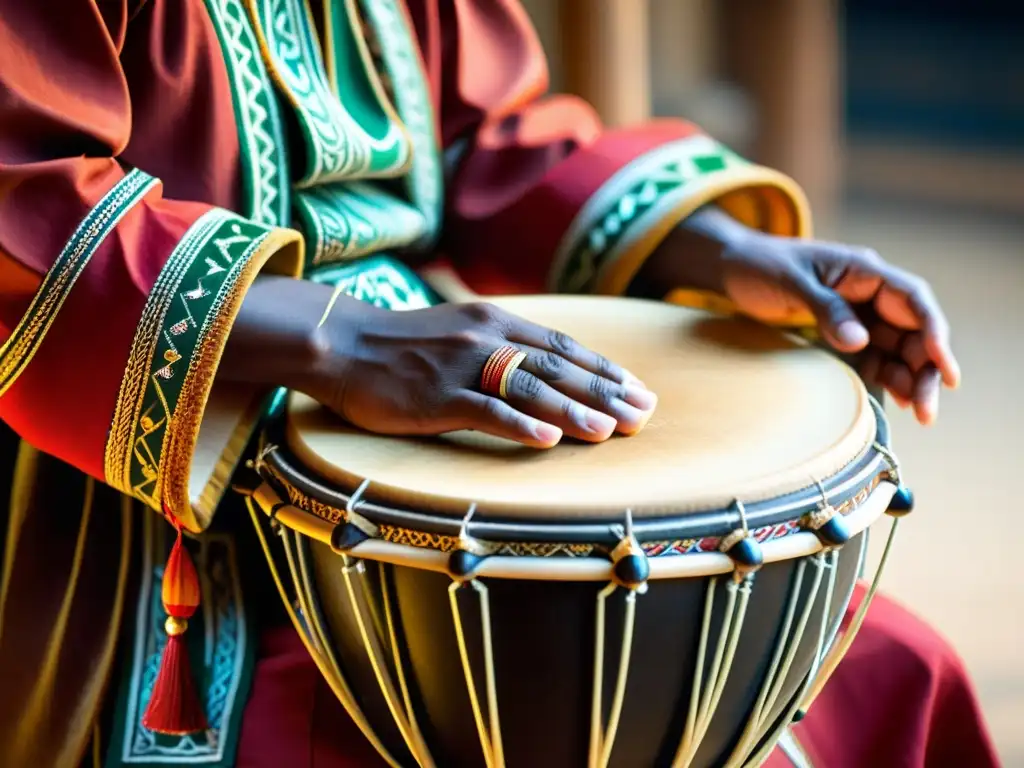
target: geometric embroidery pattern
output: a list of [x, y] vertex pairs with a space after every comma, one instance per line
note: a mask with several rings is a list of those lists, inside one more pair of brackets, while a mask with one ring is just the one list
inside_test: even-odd
[[335, 265], [315, 270], [306, 277], [312, 281], [340, 287], [342, 293], [381, 308], [396, 311], [403, 311], [428, 308], [439, 303], [439, 299], [429, 287], [407, 267], [400, 262], [385, 256], [372, 256], [352, 264]]
[[380, 58], [393, 85], [391, 93], [397, 111], [410, 134], [414, 149], [412, 167], [404, 178], [411, 202], [423, 214], [425, 221], [425, 240], [427, 244], [437, 238], [443, 207], [443, 172], [441, 164], [440, 148], [431, 96], [409, 22], [398, 0], [362, 0], [362, 6], [367, 21], [380, 42]]
[[202, 610], [197, 613], [186, 636], [195, 680], [210, 728], [206, 731], [182, 736], [157, 734], [141, 726], [141, 716], [149, 702], [167, 637], [164, 625], [165, 617], [160, 595], [166, 554], [169, 548], [162, 522], [148, 514], [143, 521], [143, 561], [132, 650], [119, 697], [124, 715], [118, 719], [107, 762], [108, 768], [119, 766], [195, 765], [210, 766], [233, 766], [243, 708], [245, 691], [251, 671], [252, 653], [233, 539], [229, 535], [208, 532], [198, 541], [186, 540], [200, 576]]
[[132, 346], [106, 448], [105, 463], [106, 481], [159, 511], [164, 470], [161, 460], [167, 440], [171, 434], [177, 404], [185, 380], [193, 367], [193, 360], [202, 350], [211, 326], [218, 320], [226, 296], [232, 291], [241, 273], [270, 230], [222, 209], [211, 209], [194, 224], [176, 246], [151, 291]]
[[585, 227], [574, 227], [577, 234], [560, 248], [553, 272], [555, 291], [563, 293], [587, 293], [592, 291], [599, 275], [618, 257], [621, 243], [636, 239], [637, 233], [660, 221], [663, 209], [672, 207], [720, 174], [749, 166], [748, 162], [724, 146], [705, 136], [694, 136], [659, 148], [650, 153], [653, 157], [642, 157], [619, 172], [626, 177], [625, 183], [615, 179], [604, 186], [623, 190], [605, 200], [600, 189], [588, 203], [593, 212], [588, 215]]
[[290, 180], [288, 175], [282, 122], [275, 94], [264, 64], [257, 39], [241, 0], [206, 0], [206, 6], [219, 38], [230, 80], [241, 153], [244, 208], [241, 212], [248, 218], [269, 226], [287, 226], [290, 213]]
[[302, 130], [306, 151], [306, 168], [296, 186], [302, 188], [325, 182], [398, 175], [408, 164], [411, 152], [410, 142], [397, 124], [391, 123], [385, 135], [378, 140], [370, 136], [349, 113], [331, 91], [308, 11], [303, 0], [254, 0], [259, 32], [270, 56], [273, 72], [295, 111]]
[[311, 266], [349, 260], [382, 250], [408, 247], [426, 233], [426, 220], [417, 208], [378, 187], [368, 183], [319, 185], [296, 194], [296, 225], [303, 233], [309, 246], [307, 259]]

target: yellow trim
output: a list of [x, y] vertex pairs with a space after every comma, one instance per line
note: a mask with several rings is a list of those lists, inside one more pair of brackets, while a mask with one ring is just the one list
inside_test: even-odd
[[154, 356], [167, 307], [171, 299], [167, 296], [168, 285], [174, 286], [179, 283], [199, 248], [206, 242], [208, 231], [214, 229], [219, 221], [220, 211], [213, 209], [194, 222], [176, 246], [153, 286], [139, 322], [126, 365], [108, 436], [104, 459], [104, 477], [107, 483], [125, 493], [131, 494], [130, 471], [132, 447], [135, 430], [141, 416], [142, 400], [149, 374], [148, 369]]
[[[161, 501], [167, 503], [189, 531], [199, 533], [209, 525], [220, 497], [245, 444], [244, 436], [236, 433], [215, 465], [215, 470], [197, 505], [189, 504], [188, 482], [202, 417], [226, 341], [248, 287], [263, 269], [299, 278], [304, 262], [303, 240], [296, 231], [278, 228], [270, 229], [214, 208], [193, 224], [169, 258], [153, 287], [136, 331], [111, 424], [104, 460], [105, 479], [109, 484], [159, 510]], [[219, 297], [206, 316], [198, 320], [200, 327], [177, 398], [169, 404], [151, 368], [167, 330], [168, 314], [183, 289], [182, 281], [195, 264], [202, 264], [210, 249], [219, 249], [239, 236], [217, 237], [233, 222], [260, 230], [256, 235], [245, 235], [243, 241], [253, 237], [253, 246], [224, 285], [218, 288]], [[173, 348], [163, 354], [170, 366], [182, 358]], [[145, 488], [134, 480], [140, 468], [145, 475]], [[158, 408], [149, 393], [150, 381], [154, 382]], [[163, 433], [150, 444], [146, 437], [162, 429]], [[153, 413], [141, 413], [147, 401]], [[160, 439], [159, 460], [156, 456], [156, 439]]]
[[200, 532], [209, 526], [233, 468], [237, 463], [247, 439], [240, 432], [244, 424], [239, 425], [218, 461], [215, 471], [199, 499], [193, 504], [189, 492], [189, 477], [203, 414], [230, 331], [249, 287], [265, 266], [279, 273], [300, 276], [304, 260], [303, 241], [296, 231], [276, 229], [270, 232], [250, 257], [227, 296], [216, 319], [205, 334], [200, 352], [189, 367], [178, 399], [173, 422], [168, 429], [162, 454], [159, 485], [165, 499], [172, 509], [181, 510], [181, 521], [191, 532]]
[[[810, 236], [812, 227], [809, 203], [800, 187], [784, 174], [759, 166], [747, 166], [712, 174], [690, 182], [683, 189], [689, 193], [668, 208], [651, 212], [659, 218], [621, 253], [612, 258], [598, 277], [595, 292], [601, 294], [622, 295], [643, 264], [675, 226], [701, 207], [731, 197], [735, 198], [727, 208], [732, 215], [747, 213], [744, 223], [775, 235], [805, 238]], [[760, 198], [760, 202], [769, 207], [768, 214], [761, 222], [747, 212], [757, 210], [757, 206], [743, 204], [749, 202], [736, 194], [742, 192]], [[775, 190], [782, 193], [782, 198], [767, 194], [765, 190]], [[681, 298], [679, 291], [674, 297]]]

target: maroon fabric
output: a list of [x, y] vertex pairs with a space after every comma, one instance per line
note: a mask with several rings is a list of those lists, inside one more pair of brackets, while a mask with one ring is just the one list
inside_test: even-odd
[[[923, 621], [892, 600], [876, 596], [861, 631], [841, 665], [795, 733], [815, 765], [836, 768], [988, 768], [1000, 765], [972, 684], [961, 659], [947, 641]], [[789, 764], [776, 753], [765, 768], [779, 768]], [[856, 606], [864, 595], [860, 588], [853, 599]]]
[[[874, 602], [863, 627], [849, 653], [807, 717], [795, 730], [816, 768], [991, 768], [1000, 766], [970, 681], [955, 651], [934, 630], [894, 602], [879, 595]], [[376, 755], [333, 696], [296, 634], [289, 627], [267, 631], [263, 640], [251, 698], [245, 712], [238, 762], [239, 768], [382, 768], [386, 764]], [[791, 763], [777, 750], [766, 764], [766, 768], [783, 768]], [[863, 598], [863, 589], [857, 589], [848, 617]]]

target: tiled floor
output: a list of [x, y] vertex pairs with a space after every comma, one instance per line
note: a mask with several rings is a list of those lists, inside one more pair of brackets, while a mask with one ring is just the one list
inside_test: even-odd
[[889, 260], [927, 277], [947, 309], [954, 329], [954, 343], [964, 371], [963, 387], [945, 398], [937, 426], [921, 429], [907, 414], [890, 407], [895, 446], [918, 501], [916, 513], [904, 522], [883, 588], [932, 622], [959, 650], [973, 675], [1005, 765], [1024, 766], [1024, 621], [1024, 580], [1017, 568], [1023, 563], [1024, 538], [1019, 507], [1024, 477], [1024, 393], [1024, 222], [992, 221], [963, 214], [915, 211], [885, 206], [852, 206], [828, 235], [873, 246]]

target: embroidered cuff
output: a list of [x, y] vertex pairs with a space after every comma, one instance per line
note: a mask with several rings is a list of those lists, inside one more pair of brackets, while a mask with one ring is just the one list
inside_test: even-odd
[[236, 441], [228, 448], [236, 453], [197, 469], [203, 482], [191, 484], [203, 490], [190, 494], [190, 480], [201, 422], [228, 333], [247, 289], [263, 267], [294, 276], [302, 274], [302, 244], [296, 232], [259, 225], [220, 209], [213, 209], [195, 221], [175, 247], [150, 292], [131, 347], [105, 449], [104, 468], [106, 482], [159, 511], [164, 502], [190, 530], [200, 531], [210, 523], [221, 485], [227, 480], [216, 468], [225, 461], [233, 466], [240, 448]]
[[706, 135], [696, 135], [664, 144], [629, 163], [604, 184], [581, 209], [559, 245], [549, 277], [549, 290], [565, 293], [623, 294], [643, 263], [673, 227], [699, 208], [713, 202], [745, 224], [776, 235], [803, 237], [810, 235], [811, 219], [807, 200], [796, 183], [781, 173], [748, 162]]

